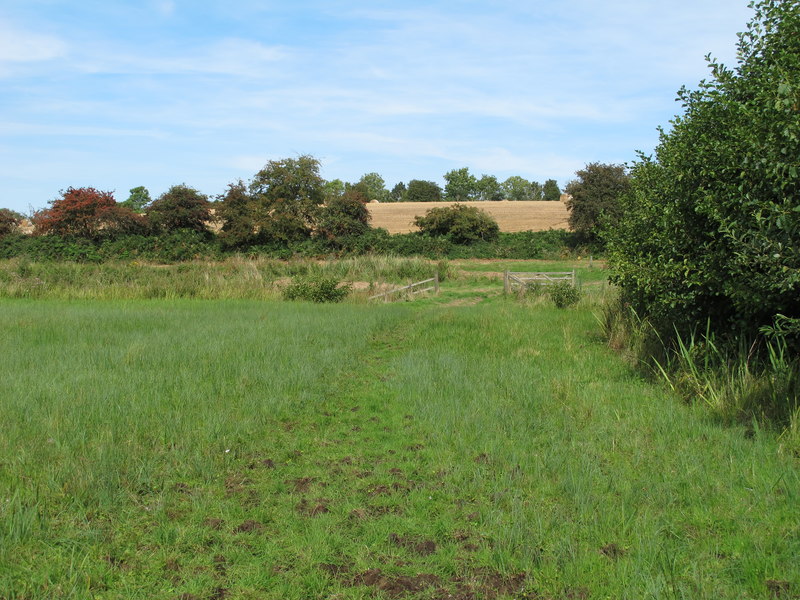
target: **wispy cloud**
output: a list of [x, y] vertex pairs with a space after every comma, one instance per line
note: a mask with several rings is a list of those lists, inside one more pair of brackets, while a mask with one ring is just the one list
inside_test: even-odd
[[172, 0], [155, 0], [155, 7], [158, 13], [165, 17], [170, 17], [175, 13], [176, 9], [176, 3]]
[[[0, 204], [38, 186], [50, 192], [70, 184], [70, 173], [120, 190], [143, 184], [155, 189], [183, 180], [214, 194], [235, 178], [248, 178], [269, 159], [309, 152], [324, 159], [326, 176], [348, 179], [377, 169], [388, 182], [415, 178], [439, 180], [448, 169], [468, 165], [474, 172], [564, 181], [588, 161], [627, 161], [679, 109], [672, 100], [681, 84], [692, 86], [707, 73], [703, 57], [709, 51], [729, 62], [735, 55], [735, 32], [743, 28], [749, 13], [745, 0], [674, 0], [668, 4], [627, 0], [604, 3], [588, 0], [524, 3], [503, 0], [458, 3], [410, 0], [401, 5], [359, 1], [298, 0], [292, 3], [242, 1], [232, 5], [214, 0], [149, 0], [143, 3], [55, 2], [11, 3], [0, 22], [0, 74], [3, 78], [0, 131], [7, 149], [3, 155], [16, 183], [0, 186]], [[27, 182], [31, 164], [64, 164], [59, 168]]]
[[15, 26], [10, 23], [0, 21], [0, 67], [5, 63], [24, 63], [46, 61], [55, 59], [64, 56], [67, 51], [67, 44], [61, 39], [55, 36]]
[[134, 48], [104, 44], [90, 46], [74, 63], [74, 68], [79, 71], [96, 75], [106, 74], [125, 75], [218, 75], [249, 79], [258, 79], [266, 77], [275, 72], [275, 64], [288, 59], [290, 54], [287, 48], [268, 46], [257, 41], [235, 38], [225, 38], [206, 44], [198, 44], [187, 48], [185, 44], [178, 48], [171, 44], [144, 52]]

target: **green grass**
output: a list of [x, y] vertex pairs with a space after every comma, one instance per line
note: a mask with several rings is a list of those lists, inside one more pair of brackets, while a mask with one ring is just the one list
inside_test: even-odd
[[262, 300], [280, 298], [282, 289], [292, 277], [316, 274], [351, 282], [361, 282], [379, 286], [384, 283], [408, 283], [432, 277], [438, 269], [445, 278], [451, 273], [447, 261], [434, 262], [416, 258], [402, 258], [378, 256], [365, 256], [351, 259], [320, 261], [306, 259], [285, 261], [275, 259], [235, 257], [219, 262], [199, 261], [165, 265], [136, 262], [110, 262], [98, 264], [86, 264], [71, 262], [33, 262], [23, 258], [0, 261], [0, 298], [73, 299], [94, 300], [155, 299], [189, 298], [222, 300], [237, 299]]
[[591, 261], [587, 258], [575, 260], [501, 260], [457, 260], [451, 261], [452, 266], [470, 273], [495, 272], [501, 273], [506, 270], [520, 272], [533, 272], [548, 271], [563, 272], [575, 270], [578, 281], [585, 283], [606, 281], [608, 274], [605, 267], [605, 261], [596, 259]]
[[769, 431], [719, 426], [701, 406], [687, 406], [661, 388], [642, 381], [601, 340], [591, 295], [575, 309], [559, 310], [540, 300], [520, 302], [488, 290], [476, 306], [452, 305], [446, 294], [467, 294], [463, 280], [441, 298], [386, 305], [337, 305], [221, 300], [81, 301], [5, 300], [0, 303], [0, 411], [0, 598], [445, 598], [772, 598], [800, 593], [800, 472], [797, 461]]

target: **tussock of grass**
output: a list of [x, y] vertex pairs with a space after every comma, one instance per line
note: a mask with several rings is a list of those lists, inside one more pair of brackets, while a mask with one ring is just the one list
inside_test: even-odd
[[629, 362], [637, 365], [666, 383], [671, 390], [681, 395], [688, 401], [702, 403], [724, 422], [752, 424], [780, 431], [786, 451], [800, 455], [800, 361], [789, 351], [785, 339], [764, 337], [747, 344], [740, 341], [737, 346], [719, 344], [709, 328], [703, 333], [694, 332], [685, 338], [674, 331], [669, 339], [663, 338], [647, 320], [641, 318], [614, 298], [604, 306], [602, 323], [611, 347], [623, 353]]

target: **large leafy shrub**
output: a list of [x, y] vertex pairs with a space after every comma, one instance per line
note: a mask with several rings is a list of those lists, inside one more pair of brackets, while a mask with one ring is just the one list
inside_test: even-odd
[[304, 155], [299, 157], [270, 161], [255, 175], [249, 187], [251, 213], [254, 225], [256, 238], [260, 243], [275, 241], [285, 243], [297, 242], [309, 238], [314, 227], [319, 209], [324, 200], [324, 181], [320, 175], [320, 161], [313, 156]]
[[711, 78], [694, 91], [683, 89], [678, 93], [685, 112], [673, 120], [671, 130], [662, 132], [654, 157], [642, 156], [632, 167], [632, 191], [622, 201], [620, 223], [610, 235], [610, 262], [625, 301], [650, 318], [661, 331], [691, 329], [709, 320], [715, 329], [726, 334], [755, 333], [760, 326], [769, 326], [779, 314], [800, 319], [800, 3], [786, 1], [762, 0], [754, 4], [755, 16], [738, 39], [738, 64], [732, 70], [710, 59]]
[[455, 244], [469, 244], [480, 240], [485, 241], [492, 241], [498, 238], [499, 232], [499, 227], [496, 221], [487, 213], [475, 207], [462, 204], [455, 204], [449, 207], [439, 207], [430, 209], [424, 216], [415, 218], [415, 223], [423, 234], [434, 236], [445, 236]]

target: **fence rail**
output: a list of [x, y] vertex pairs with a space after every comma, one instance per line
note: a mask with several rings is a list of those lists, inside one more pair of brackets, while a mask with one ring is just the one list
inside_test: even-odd
[[[371, 296], [368, 300], [375, 300], [383, 297], [383, 302], [388, 302], [390, 298], [393, 294], [397, 294], [404, 292], [409, 296], [432, 291], [437, 295], [439, 292], [439, 276], [437, 271], [435, 276], [431, 278], [405, 286], [397, 288]], [[421, 287], [428, 284], [434, 284], [427, 287]]]
[[523, 289], [534, 286], [543, 285], [550, 285], [560, 282], [565, 281], [575, 288], [576, 281], [575, 270], [568, 272], [518, 272], [504, 271], [504, 291], [507, 295], [516, 289]]

